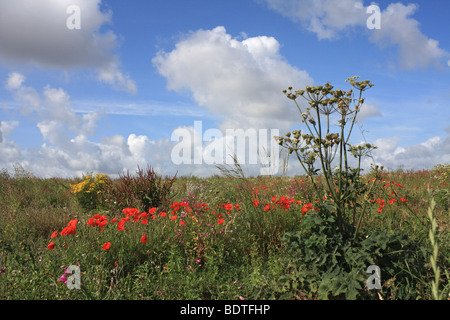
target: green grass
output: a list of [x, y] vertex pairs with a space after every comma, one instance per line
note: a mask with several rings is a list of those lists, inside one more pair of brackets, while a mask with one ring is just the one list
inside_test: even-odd
[[[388, 201], [390, 192], [396, 191], [395, 199], [405, 198], [409, 201], [386, 204], [381, 213], [377, 213], [378, 205], [373, 203], [363, 220], [358, 238], [354, 240], [334, 234], [332, 222], [326, 221], [326, 217], [311, 209], [302, 216], [302, 205], [315, 202], [312, 184], [304, 177], [274, 177], [236, 178], [215, 176], [208, 178], [178, 177], [170, 188], [170, 201], [159, 205], [155, 220], [149, 219], [148, 224], [126, 222], [126, 230], [118, 231], [115, 224], [109, 222], [102, 230], [86, 224], [95, 214], [104, 215], [108, 220], [126, 217], [121, 207], [99, 205], [93, 210], [87, 211], [68, 190], [81, 179], [40, 179], [32, 176], [12, 177], [3, 171], [0, 181], [0, 299], [203, 299], [208, 300], [231, 299], [430, 299], [439, 295], [448, 300], [449, 243], [449, 186], [437, 178], [435, 171], [406, 172], [386, 172], [382, 179], [401, 184], [404, 188], [383, 187], [383, 181], [379, 182], [374, 196]], [[82, 289], [70, 290], [58, 280], [69, 265], [80, 265]], [[368, 276], [365, 272], [371, 260], [379, 264], [382, 274], [382, 290], [366, 290], [364, 281]], [[431, 199], [426, 187], [430, 187], [435, 203], [433, 214], [436, 223], [433, 246], [428, 238], [431, 225], [428, 215]], [[76, 234], [49, 238], [56, 229], [59, 233], [73, 219], [78, 219]], [[170, 203], [188, 201], [192, 211], [178, 210], [176, 220], [172, 222]], [[291, 203], [287, 211], [271, 200], [282, 196], [301, 200], [301, 204]], [[239, 204], [239, 210], [235, 207], [228, 213], [220, 204]], [[429, 260], [435, 246], [439, 247], [434, 265]], [[102, 245], [110, 240], [112, 247], [107, 251], [102, 250]], [[139, 242], [143, 233], [148, 236], [147, 243]], [[50, 241], [56, 242], [53, 250], [46, 249]], [[223, 215], [224, 224], [218, 224], [218, 213]], [[265, 211], [264, 207], [271, 202], [273, 207]], [[167, 212], [167, 217], [160, 217], [159, 212]], [[434, 277], [438, 266], [441, 276]], [[432, 283], [438, 283], [437, 289], [432, 290]], [[186, 223], [180, 226], [181, 218]]]

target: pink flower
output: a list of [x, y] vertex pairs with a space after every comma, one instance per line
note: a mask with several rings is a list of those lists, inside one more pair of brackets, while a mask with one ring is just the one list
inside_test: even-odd
[[67, 279], [65, 275], [66, 274], [63, 274], [58, 281], [62, 282], [67, 283]]
[[72, 271], [68, 270], [70, 269], [68, 268], [64, 271], [64, 275], [67, 274], [72, 274]]

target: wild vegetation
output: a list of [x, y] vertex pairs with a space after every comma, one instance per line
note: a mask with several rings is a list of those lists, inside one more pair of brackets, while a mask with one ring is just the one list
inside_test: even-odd
[[[363, 104], [362, 93], [373, 84], [353, 78], [348, 79], [353, 89], [348, 91], [336, 90], [329, 84], [298, 91], [285, 90], [286, 97], [295, 102], [305, 128], [279, 137], [279, 143], [298, 159], [307, 174], [292, 177], [278, 176], [247, 177], [238, 167], [237, 173], [206, 178], [190, 177], [160, 177], [150, 167], [112, 179], [101, 173], [91, 173], [76, 179], [40, 179], [18, 167], [13, 173], [3, 170], [0, 175], [0, 299], [306, 299], [449, 299], [449, 222], [450, 188], [448, 183], [449, 165], [436, 165], [434, 169], [417, 171], [389, 170], [376, 166], [363, 175], [360, 160], [377, 147], [368, 143], [352, 146], [349, 139], [359, 111]], [[366, 271], [373, 264], [381, 270], [381, 289], [368, 287], [367, 282], [371, 274]], [[79, 268], [80, 287], [73, 289], [71, 265]], [[304, 111], [296, 101], [300, 96], [307, 99], [309, 107]], [[349, 167], [351, 155], [357, 160], [357, 168]], [[337, 132], [332, 131], [333, 116], [337, 121]]]

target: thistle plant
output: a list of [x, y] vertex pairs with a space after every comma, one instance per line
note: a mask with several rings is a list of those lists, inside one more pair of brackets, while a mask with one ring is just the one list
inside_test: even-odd
[[[336, 89], [329, 83], [313, 87], [307, 85], [305, 90], [292, 91], [292, 86], [282, 92], [289, 98], [293, 100], [301, 115], [302, 123], [306, 125], [306, 130], [296, 130], [289, 132], [283, 137], [278, 137], [280, 145], [288, 149], [290, 155], [294, 153], [303, 168], [311, 180], [319, 198], [330, 196], [331, 201], [327, 201], [327, 206], [333, 209], [339, 228], [343, 231], [349, 231], [349, 227], [356, 222], [356, 203], [355, 195], [368, 194], [366, 185], [360, 182], [361, 160], [377, 147], [368, 143], [356, 146], [350, 145], [349, 140], [358, 115], [364, 103], [363, 92], [374, 86], [369, 80], [357, 81], [358, 75], [345, 80], [353, 87], [348, 91]], [[319, 193], [319, 189], [316, 184], [314, 178], [320, 171], [325, 179], [328, 192], [324, 195]], [[349, 167], [349, 154], [358, 159], [358, 166], [355, 170]], [[303, 110], [297, 101], [300, 96], [308, 102], [309, 106]], [[338, 132], [331, 132], [331, 122], [336, 116]], [[350, 202], [354, 203], [353, 214], [353, 222], [347, 212]], [[335, 160], [339, 162], [337, 167], [333, 169], [332, 164]], [[314, 168], [318, 161], [320, 168]]]

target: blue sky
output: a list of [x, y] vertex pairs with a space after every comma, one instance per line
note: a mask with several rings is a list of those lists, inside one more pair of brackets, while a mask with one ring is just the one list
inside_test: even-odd
[[[328, 81], [337, 88], [351, 89], [345, 79], [355, 75], [371, 80], [376, 85], [365, 93], [365, 101], [352, 142], [356, 144], [365, 140], [379, 146], [373, 154], [375, 162], [388, 168], [420, 169], [431, 168], [434, 164], [450, 162], [450, 71], [449, 2], [437, 0], [418, 1], [300, 0], [169, 0], [165, 1], [75, 0], [48, 1], [18, 0], [14, 1], [0, 0], [0, 168], [12, 169], [17, 163], [41, 177], [61, 176], [71, 177], [90, 172], [102, 172], [113, 176], [125, 170], [133, 171], [149, 164], [162, 174], [190, 174], [205, 176], [218, 173], [214, 165], [175, 165], [171, 156], [176, 141], [171, 141], [172, 133], [193, 130], [194, 121], [202, 121], [203, 132], [208, 129], [278, 129], [282, 133], [301, 127], [300, 118], [293, 104], [281, 92], [289, 86], [302, 90], [307, 85], [319, 85]], [[371, 14], [365, 10], [373, 3], [380, 9], [380, 29], [369, 29], [366, 23]], [[72, 12], [65, 11], [72, 4], [79, 8], [80, 29], [69, 30], [66, 23]], [[301, 173], [293, 157], [289, 164], [288, 174]], [[363, 162], [367, 169], [372, 160]]]

